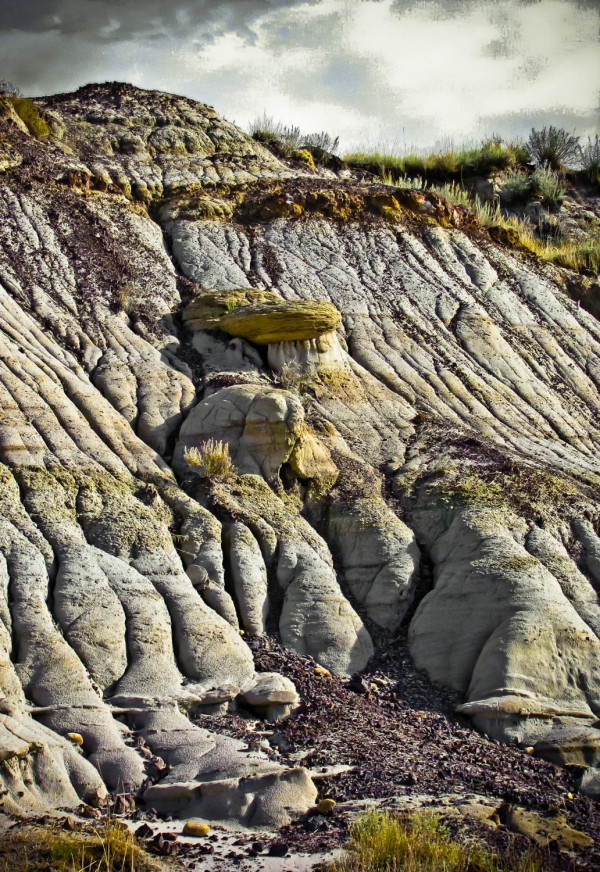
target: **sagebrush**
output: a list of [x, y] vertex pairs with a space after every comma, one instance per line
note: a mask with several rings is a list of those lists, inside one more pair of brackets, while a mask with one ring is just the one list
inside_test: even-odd
[[547, 165], [554, 170], [559, 170], [566, 166], [575, 165], [578, 161], [580, 153], [579, 137], [574, 133], [570, 133], [563, 128], [558, 128], [550, 125], [539, 130], [532, 128], [526, 147], [531, 161], [537, 165]]

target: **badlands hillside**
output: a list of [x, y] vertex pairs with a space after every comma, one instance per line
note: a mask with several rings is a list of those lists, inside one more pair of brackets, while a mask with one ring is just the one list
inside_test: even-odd
[[[35, 101], [50, 131], [36, 139], [8, 99], [0, 98], [0, 775], [5, 812], [13, 815], [102, 804], [115, 793], [162, 814], [272, 831], [306, 815], [320, 797], [477, 796], [493, 810], [505, 803], [560, 814], [600, 849], [596, 797], [600, 788], [600, 323], [573, 291], [581, 279], [489, 235], [469, 212], [431, 192], [388, 187], [372, 176], [281, 160], [202, 103], [120, 84], [105, 84]], [[348, 765], [361, 777], [330, 773], [322, 786], [313, 767]], [[243, 725], [259, 722], [258, 736]]]

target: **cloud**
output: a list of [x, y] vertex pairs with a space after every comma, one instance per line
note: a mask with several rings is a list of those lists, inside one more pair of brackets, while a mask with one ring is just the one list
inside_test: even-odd
[[600, 15], [597, 4], [583, 0], [352, 0], [180, 0], [168, 4], [160, 0], [21, 0], [20, 5], [0, 3], [0, 77], [13, 80], [26, 93], [57, 93], [91, 81], [124, 80], [140, 86], [181, 93], [214, 105], [222, 114], [244, 127], [264, 111], [287, 124], [297, 124], [307, 132], [323, 129], [340, 136], [347, 150], [367, 144], [400, 148], [431, 146], [436, 140], [450, 137], [459, 142], [485, 135], [482, 125], [493, 122], [493, 129], [508, 136], [527, 133], [534, 119], [568, 118], [582, 133], [592, 132], [597, 122], [598, 88], [590, 71], [599, 68], [600, 54], [597, 38]]
[[174, 3], [166, 3], [162, 0], [21, 0], [18, 4], [0, 4], [0, 31], [15, 30], [26, 33], [42, 33], [55, 32], [66, 36], [75, 35], [91, 41], [123, 41], [174, 36], [185, 37], [191, 30], [205, 34], [216, 34], [228, 31], [243, 33], [251, 39], [251, 24], [259, 16], [279, 8], [293, 5], [295, 0], [204, 0], [178, 0]]

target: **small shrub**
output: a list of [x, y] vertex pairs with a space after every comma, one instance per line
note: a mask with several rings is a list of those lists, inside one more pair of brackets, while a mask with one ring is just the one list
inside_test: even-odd
[[200, 471], [204, 477], [217, 481], [229, 481], [235, 477], [236, 471], [229, 453], [229, 445], [221, 441], [209, 439], [198, 448], [194, 447], [184, 449], [184, 461], [191, 467]]
[[538, 165], [548, 165], [551, 169], [560, 170], [565, 166], [574, 164], [578, 161], [580, 154], [579, 138], [573, 133], [571, 134], [563, 128], [557, 128], [551, 125], [540, 130], [532, 129], [526, 147], [529, 156], [532, 162]]
[[583, 169], [586, 173], [590, 181], [594, 183], [600, 183], [600, 139], [597, 133], [595, 138], [588, 137], [588, 143], [580, 148], [580, 162]]
[[118, 308], [128, 314], [132, 314], [136, 298], [135, 288], [134, 284], [126, 284], [119, 289], [117, 293], [117, 302]]
[[302, 137], [302, 148], [312, 148], [333, 154], [336, 153], [339, 147], [339, 136], [333, 137], [328, 133], [324, 131], [317, 133], [309, 134]]
[[543, 204], [551, 208], [557, 208], [563, 203], [566, 189], [564, 183], [557, 172], [552, 170], [549, 166], [539, 166], [531, 177], [531, 182], [532, 190], [536, 193]]
[[435, 186], [431, 189], [442, 196], [454, 205], [460, 205], [473, 211], [475, 201], [468, 195], [467, 191], [455, 182], [451, 182], [440, 186]]
[[16, 113], [26, 125], [29, 131], [35, 138], [39, 139], [47, 135], [50, 131], [49, 126], [45, 120], [40, 114], [36, 104], [31, 99], [22, 97], [15, 94], [10, 97], [10, 100]]
[[532, 189], [532, 184], [530, 176], [525, 173], [517, 171], [506, 176], [501, 185], [500, 195], [502, 202], [509, 204], [520, 202], [526, 200]]
[[264, 113], [249, 126], [249, 132], [253, 138], [270, 148], [280, 157], [302, 159], [298, 154], [307, 150], [317, 162], [324, 162], [327, 155], [335, 154], [339, 146], [339, 137], [334, 137], [325, 131], [309, 134], [303, 134], [297, 125], [286, 126]]
[[305, 164], [310, 170], [315, 170], [315, 163], [312, 153], [304, 148], [292, 152], [292, 157], [300, 162]]

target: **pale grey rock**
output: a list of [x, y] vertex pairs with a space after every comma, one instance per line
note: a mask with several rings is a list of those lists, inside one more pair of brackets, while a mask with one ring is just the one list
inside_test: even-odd
[[333, 504], [329, 512], [329, 538], [339, 557], [345, 581], [352, 595], [376, 624], [385, 629], [396, 630], [412, 601], [419, 563], [419, 550], [412, 532], [388, 507], [381, 497], [357, 498], [351, 505], [341, 502]]
[[311, 339], [292, 341], [283, 341], [268, 344], [267, 352], [269, 365], [274, 371], [282, 372], [286, 366], [291, 367], [299, 372], [313, 371], [336, 372], [341, 369], [345, 369], [347, 365], [347, 357], [339, 342], [339, 338], [336, 332], [332, 331]]
[[374, 651], [371, 639], [361, 620], [342, 594], [331, 565], [305, 542], [281, 542], [277, 567], [277, 579], [285, 592], [279, 625], [280, 633], [284, 645], [301, 654], [310, 655], [328, 669], [340, 675], [349, 675], [364, 668]]
[[[411, 623], [409, 641], [416, 664], [436, 679], [466, 694], [467, 702], [461, 709], [498, 738], [514, 738], [514, 717], [580, 718], [593, 720], [600, 710], [600, 641], [567, 599], [557, 579], [517, 541], [512, 531], [519, 529], [519, 521], [506, 510], [476, 507], [454, 511], [452, 520], [441, 535], [424, 511], [418, 527], [421, 535], [431, 542], [430, 552], [435, 568], [435, 588], [422, 600]], [[527, 741], [527, 721], [523, 721], [522, 741]]]
[[289, 392], [260, 385], [245, 384], [228, 387], [211, 394], [194, 408], [181, 428], [173, 459], [174, 469], [185, 470], [184, 450], [188, 448], [202, 446], [210, 437], [227, 443], [238, 474], [260, 474], [269, 482], [276, 481], [281, 467], [288, 458], [303, 429], [304, 417], [301, 404], [298, 398]]
[[205, 372], [210, 373], [231, 372], [248, 374], [260, 372], [263, 368], [263, 361], [258, 351], [242, 338], [210, 333], [204, 330], [196, 330], [192, 338], [192, 346], [202, 358], [203, 367]]
[[[284, 589], [280, 629], [283, 642], [343, 675], [365, 667], [374, 647], [350, 600], [384, 628], [396, 627], [410, 601], [418, 557], [411, 533], [433, 562], [434, 585], [411, 621], [411, 645], [417, 664], [464, 695], [465, 711], [481, 729], [506, 741], [537, 742], [544, 753], [596, 762], [596, 722], [599, 712], [598, 588], [600, 567], [596, 496], [600, 470], [600, 325], [563, 293], [564, 274], [457, 229], [382, 221], [331, 221], [321, 217], [256, 222], [235, 212], [275, 183], [301, 177], [211, 110], [192, 101], [119, 85], [98, 85], [43, 100], [60, 142], [27, 140], [27, 162], [13, 161], [0, 189], [0, 742], [7, 755], [11, 800], [32, 811], [94, 798], [123, 783], [135, 790], [144, 778], [143, 759], [125, 740], [127, 726], [139, 725], [173, 768], [154, 791], [168, 810], [268, 826], [284, 822], [314, 802], [314, 789], [305, 771], [282, 770], [198, 729], [178, 710], [227, 705], [256, 684], [251, 655], [237, 631], [237, 613], [248, 632], [263, 631], [269, 596], [266, 574]], [[402, 522], [372, 494], [351, 496], [345, 512], [335, 501], [336, 457], [349, 456], [375, 480], [379, 469], [406, 481], [428, 470], [420, 433], [433, 442], [443, 476], [446, 433], [477, 443], [485, 456], [565, 476], [576, 496], [561, 522], [488, 506], [424, 508], [417, 494]], [[209, 332], [179, 339], [178, 310], [195, 291], [250, 287], [274, 290], [285, 300], [328, 300], [343, 314], [343, 328], [318, 342], [271, 347], [265, 360], [251, 344]], [[197, 440], [228, 437], [240, 476], [197, 499], [181, 491], [168, 463], [175, 444], [175, 472], [190, 476], [181, 454], [188, 427]], [[320, 375], [302, 397], [265, 383], [270, 369], [283, 370], [286, 363]], [[83, 756], [61, 737], [69, 730], [83, 734]], [[206, 572], [208, 583], [193, 585], [194, 566]], [[313, 174], [319, 185], [335, 184], [334, 176]], [[100, 697], [111, 692], [116, 712]]]
[[579, 789], [585, 794], [594, 797], [600, 796], [600, 769], [595, 767], [589, 767], [583, 774], [579, 782]]
[[228, 526], [224, 532], [233, 587], [243, 629], [248, 633], [262, 635], [266, 632], [266, 621], [269, 608], [267, 574], [265, 563], [257, 541], [250, 530], [243, 523], [237, 522]]
[[286, 718], [300, 705], [300, 698], [293, 683], [290, 679], [275, 673], [258, 673], [255, 684], [241, 695], [241, 700], [256, 711], [256, 714], [270, 722], [277, 722]]
[[169, 772], [160, 783], [147, 789], [144, 794], [144, 802], [158, 811], [184, 817], [200, 817], [216, 822], [229, 822], [233, 819], [250, 828], [279, 827], [307, 811], [314, 803], [317, 792], [305, 769], [287, 769], [270, 761], [259, 753], [246, 751], [241, 741], [224, 736], [216, 736], [192, 724], [175, 709], [162, 707], [153, 711], [135, 713], [134, 720], [153, 752], [169, 763]]
[[254, 684], [242, 694], [242, 699], [251, 706], [262, 706], [274, 703], [284, 703], [294, 705], [299, 704], [299, 697], [293, 682], [289, 679], [276, 673], [258, 673]]

